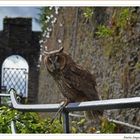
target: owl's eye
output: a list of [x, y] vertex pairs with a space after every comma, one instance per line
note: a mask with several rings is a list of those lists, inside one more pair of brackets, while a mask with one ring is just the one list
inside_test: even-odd
[[52, 61], [51, 57], [47, 57], [46, 62], [46, 66], [48, 70], [48, 71], [53, 72], [52, 65]]
[[62, 59], [62, 57], [58, 55], [56, 55], [54, 59], [54, 62], [57, 63], [61, 63]]
[[60, 64], [60, 68], [61, 70], [65, 67], [66, 63], [66, 58], [63, 56], [59, 56], [58, 59], [58, 63]]
[[58, 63], [59, 62], [61, 61], [61, 57], [57, 55], [56, 58]]

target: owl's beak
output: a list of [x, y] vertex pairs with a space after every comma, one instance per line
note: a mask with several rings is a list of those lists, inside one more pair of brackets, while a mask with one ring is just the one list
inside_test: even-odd
[[56, 67], [55, 63], [52, 63], [53, 71], [57, 70], [56, 69]]

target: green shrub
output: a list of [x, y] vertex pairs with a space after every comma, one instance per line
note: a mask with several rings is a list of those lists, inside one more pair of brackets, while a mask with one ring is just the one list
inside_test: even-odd
[[16, 132], [19, 133], [63, 133], [63, 131], [62, 124], [57, 119], [51, 124], [50, 118], [44, 119], [41, 118], [38, 113], [28, 112], [22, 112], [8, 108], [9, 107], [1, 107], [0, 110], [0, 133], [11, 133], [11, 128], [10, 124], [12, 120], [15, 121], [16, 127]]
[[111, 29], [108, 27], [104, 25], [99, 25], [98, 27], [98, 31], [95, 33], [100, 37], [110, 37], [112, 34], [113, 33]]
[[129, 8], [122, 8], [119, 13], [117, 17], [116, 15], [117, 26], [121, 28], [124, 28], [128, 26], [126, 25], [130, 23], [129, 22], [132, 16], [132, 13]]
[[102, 121], [101, 126], [101, 133], [114, 133], [115, 132], [116, 124], [112, 123], [114, 122], [109, 122], [105, 117]]
[[83, 16], [87, 19], [91, 19], [91, 18], [93, 14], [93, 7], [87, 7], [83, 8]]

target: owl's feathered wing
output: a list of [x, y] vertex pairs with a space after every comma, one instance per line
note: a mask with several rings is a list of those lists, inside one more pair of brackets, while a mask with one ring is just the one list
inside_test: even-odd
[[[64, 76], [64, 80], [69, 86], [70, 87], [76, 91], [80, 92], [78, 93], [78, 97], [80, 98], [80, 96], [84, 98], [86, 98], [82, 100], [88, 101], [86, 100], [98, 100], [100, 99], [98, 95], [97, 91], [95, 87], [96, 86], [96, 82], [94, 76], [87, 71], [83, 69], [79, 66], [74, 67], [76, 66], [73, 66], [73, 65], [69, 67], [65, 72]], [[79, 99], [74, 99], [77, 101]]]
[[[69, 67], [68, 68], [64, 70], [64, 83], [66, 88], [69, 88], [69, 92], [66, 94], [72, 94], [66, 97], [69, 98], [70, 96], [70, 100], [73, 102], [89, 101], [96, 100], [100, 100], [100, 98], [96, 89], [96, 83], [94, 75], [93, 75], [89, 72], [81, 67], [76, 65], [69, 65]], [[88, 112], [88, 118], [92, 117], [92, 116], [96, 117], [104, 115], [102, 110], [93, 110]], [[71, 91], [70, 89], [71, 87]]]

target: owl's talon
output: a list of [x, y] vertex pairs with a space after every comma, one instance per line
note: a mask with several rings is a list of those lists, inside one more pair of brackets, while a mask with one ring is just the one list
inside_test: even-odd
[[62, 118], [61, 120], [62, 114], [60, 111], [59, 120], [60, 124], [62, 124]]
[[57, 116], [59, 112], [61, 114], [63, 110], [67, 105], [68, 103], [64, 101], [60, 103], [60, 107], [56, 113], [55, 114], [50, 123], [51, 123], [51, 125]]

